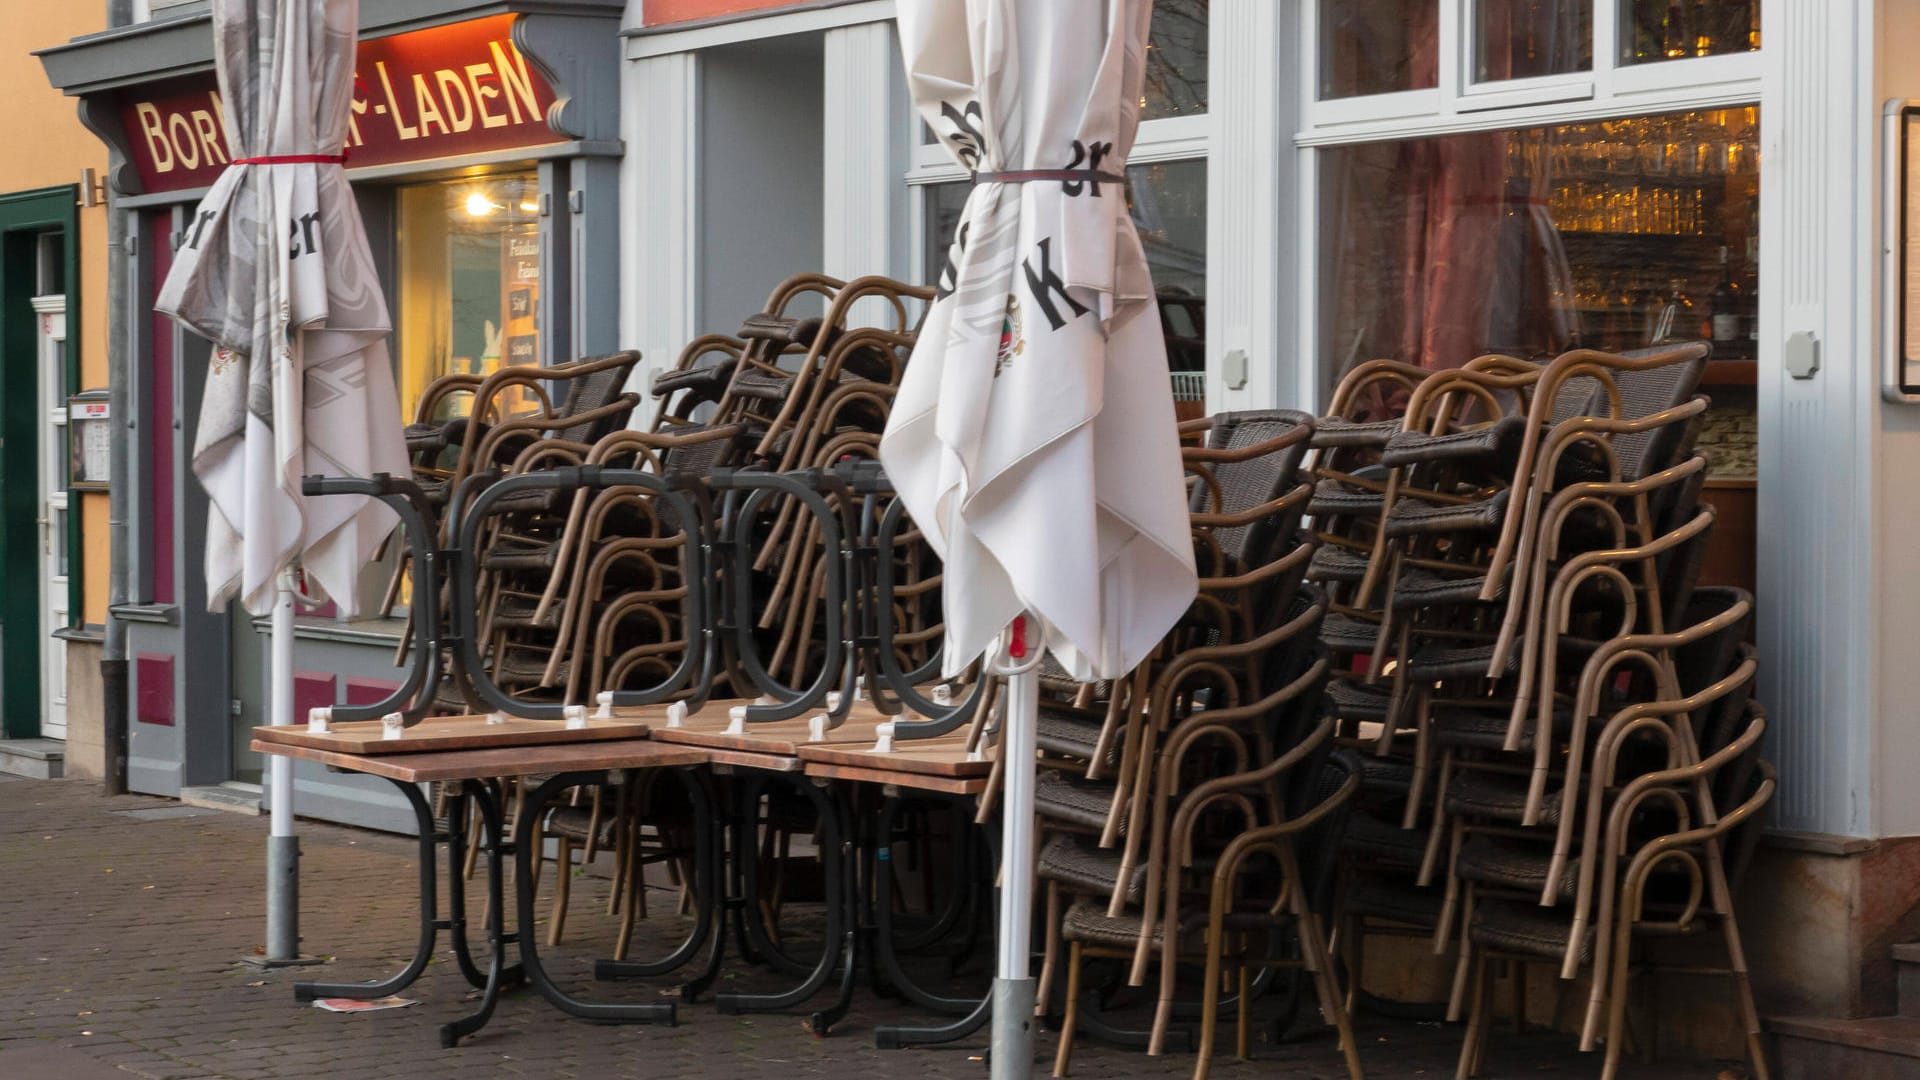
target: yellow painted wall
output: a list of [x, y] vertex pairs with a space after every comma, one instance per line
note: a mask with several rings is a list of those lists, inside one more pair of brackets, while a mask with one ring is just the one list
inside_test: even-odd
[[[105, 3], [43, 3], [36, 0], [3, 0], [6, 44], [0, 46], [0, 100], [9, 104], [0, 117], [0, 143], [26, 151], [0, 155], [0, 193], [79, 184], [85, 167], [103, 175], [106, 163], [105, 147], [77, 120], [77, 102], [49, 87], [41, 63], [28, 52], [105, 28]], [[81, 262], [81, 296], [69, 298], [69, 333], [80, 336], [81, 389], [106, 388], [106, 282], [107, 270], [105, 207], [80, 208], [78, 246]], [[107, 498], [104, 493], [76, 493], [83, 538], [83, 619], [90, 624], [105, 624], [108, 557]]]

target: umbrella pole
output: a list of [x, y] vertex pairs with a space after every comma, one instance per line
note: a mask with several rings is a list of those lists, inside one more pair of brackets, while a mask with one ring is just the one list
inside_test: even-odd
[[[299, 845], [294, 830], [294, 796], [291, 758], [276, 754], [270, 756], [270, 831], [268, 855], [266, 961], [270, 964], [299, 963], [298, 900]], [[290, 570], [281, 573], [271, 617], [269, 675], [270, 722], [277, 727], [293, 725], [293, 621], [295, 597]]]
[[996, 976], [993, 986], [990, 1067], [991, 1080], [1027, 1080], [1032, 1076], [1035, 981], [1032, 977], [1030, 941], [1034, 875], [1035, 758], [1037, 749], [1038, 665], [1042, 650], [1035, 633], [1029, 642], [1027, 615], [1014, 619], [998, 673], [1008, 677], [1008, 695], [1000, 748], [1003, 770], [1001, 883]]

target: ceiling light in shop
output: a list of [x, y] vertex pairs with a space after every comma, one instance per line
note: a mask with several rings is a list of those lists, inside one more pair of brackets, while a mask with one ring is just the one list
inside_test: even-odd
[[519, 210], [524, 213], [533, 214], [538, 212], [539, 207], [537, 202], [530, 200], [522, 200], [518, 205]]
[[466, 197], [464, 205], [467, 214], [474, 217], [485, 217], [502, 208], [499, 204], [494, 203], [486, 194], [476, 191]]

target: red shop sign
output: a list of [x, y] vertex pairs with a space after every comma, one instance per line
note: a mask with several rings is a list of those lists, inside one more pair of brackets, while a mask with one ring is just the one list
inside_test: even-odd
[[[348, 143], [349, 167], [393, 164], [554, 143], [564, 140], [546, 124], [547, 111], [556, 98], [551, 86], [510, 40], [513, 15], [508, 14], [361, 42], [358, 47], [355, 92]], [[209, 73], [138, 89], [123, 96], [121, 112], [134, 163], [147, 193], [180, 190], [211, 185], [231, 158], [222, 127], [222, 108], [215, 76]]]

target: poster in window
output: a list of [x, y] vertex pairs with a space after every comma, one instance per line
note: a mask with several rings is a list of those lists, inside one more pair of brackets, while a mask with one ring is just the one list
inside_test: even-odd
[[1920, 402], [1920, 153], [1916, 153], [1916, 141], [1920, 139], [1920, 100], [1893, 99], [1884, 108], [1886, 152], [1883, 180], [1883, 319], [1882, 350], [1884, 355], [1882, 395], [1892, 402]]

